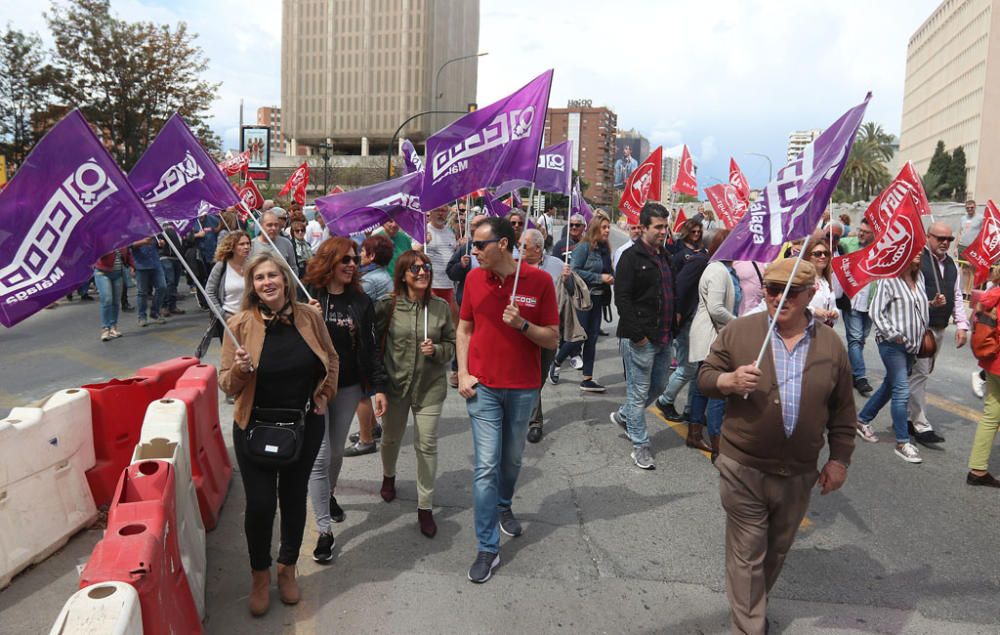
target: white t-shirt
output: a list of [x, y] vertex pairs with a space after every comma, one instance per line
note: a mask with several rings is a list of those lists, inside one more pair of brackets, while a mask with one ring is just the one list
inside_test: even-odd
[[446, 276], [446, 267], [457, 246], [457, 241], [453, 231], [447, 226], [441, 229], [435, 228], [433, 224], [428, 223], [427, 228], [428, 242], [425, 248], [425, 253], [430, 259], [434, 274], [432, 278], [432, 289], [453, 289], [453, 282]]
[[324, 239], [324, 228], [316, 219], [308, 222], [305, 232], [305, 239], [309, 244], [311, 248], [315, 251]]
[[244, 277], [236, 272], [234, 268], [226, 265], [223, 286], [222, 309], [229, 314], [235, 314], [239, 312], [244, 289]]
[[839, 316], [839, 312], [836, 306], [836, 298], [829, 282], [823, 276], [818, 276], [815, 285], [816, 291], [814, 296], [808, 307], [814, 309], [821, 309], [827, 311], [833, 311]]

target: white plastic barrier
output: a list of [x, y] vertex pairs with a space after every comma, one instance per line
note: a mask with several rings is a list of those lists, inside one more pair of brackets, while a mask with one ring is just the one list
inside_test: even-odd
[[43, 560], [63, 546], [71, 536], [97, 519], [97, 511], [85, 474], [95, 463], [89, 392], [80, 388], [59, 391], [36, 406], [13, 408], [6, 419], [0, 420], [0, 590], [7, 586], [13, 576], [28, 566]]
[[205, 587], [207, 563], [206, 550], [206, 532], [202, 521], [192, 474], [186, 407], [183, 401], [176, 399], [163, 399], [151, 402], [148, 406], [141, 430], [139, 443], [134, 450], [132, 463], [153, 459], [160, 459], [171, 463], [175, 469], [177, 529], [182, 562], [191, 591], [201, 619], [205, 619]]
[[143, 635], [140, 600], [137, 593], [131, 585], [121, 582], [106, 582], [89, 586], [79, 590], [71, 596], [64, 606], [51, 630], [49, 635]]

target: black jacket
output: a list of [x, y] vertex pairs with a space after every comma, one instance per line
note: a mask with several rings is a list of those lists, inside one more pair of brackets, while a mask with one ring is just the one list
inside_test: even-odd
[[[618, 338], [627, 338], [634, 342], [647, 338], [651, 341], [657, 341], [664, 319], [668, 319], [667, 328], [672, 328], [674, 310], [672, 291], [669, 298], [664, 297], [660, 266], [639, 240], [621, 255], [615, 275], [614, 295], [619, 317], [617, 332]], [[667, 281], [667, 288], [673, 289], [673, 279]]]
[[687, 261], [675, 277], [675, 312], [680, 315], [679, 323], [675, 325], [679, 329], [693, 319], [699, 304], [699, 283], [702, 274], [709, 263], [709, 258], [706, 252], [697, 252]]
[[[354, 348], [361, 377], [361, 387], [364, 392], [385, 392], [388, 385], [388, 377], [384, 367], [380, 350], [375, 339], [375, 315], [374, 304], [367, 294], [347, 290], [352, 295], [349, 310], [352, 319], [358, 326], [354, 343]], [[310, 288], [310, 294], [320, 303], [322, 316], [325, 322], [328, 310], [329, 294], [325, 288]]]
[[[467, 253], [467, 246], [459, 244], [446, 266], [446, 274], [449, 279], [457, 283], [455, 295], [457, 304], [461, 305], [464, 290], [465, 278], [471, 269], [471, 250]], [[462, 265], [461, 260], [464, 255], [470, 255], [470, 267], [467, 268]]]

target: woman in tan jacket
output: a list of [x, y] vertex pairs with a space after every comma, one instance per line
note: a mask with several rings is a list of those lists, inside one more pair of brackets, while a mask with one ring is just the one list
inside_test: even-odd
[[[295, 302], [292, 273], [280, 256], [271, 251], [264, 251], [252, 257], [244, 268], [245, 286], [241, 312], [228, 319], [229, 326], [241, 344], [238, 348], [228, 336], [223, 340], [219, 384], [226, 394], [235, 398], [233, 436], [235, 452], [246, 494], [245, 529], [253, 578], [248, 607], [254, 616], [264, 615], [269, 607], [272, 526], [277, 505], [281, 507], [281, 531], [277, 570], [279, 597], [286, 604], [295, 604], [301, 599], [294, 573], [305, 527], [307, 486], [312, 466], [324, 435], [324, 416], [328, 402], [336, 393], [339, 361], [328, 332], [318, 311], [310, 306]], [[304, 440], [299, 458], [290, 465], [278, 468], [261, 465], [248, 454], [248, 427], [254, 419], [255, 408], [305, 409]]]

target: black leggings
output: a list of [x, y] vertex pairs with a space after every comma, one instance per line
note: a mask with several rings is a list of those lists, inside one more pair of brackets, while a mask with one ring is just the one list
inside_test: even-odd
[[324, 417], [311, 412], [306, 415], [305, 436], [299, 461], [292, 465], [281, 469], [261, 467], [247, 457], [245, 446], [246, 433], [234, 423], [233, 431], [234, 449], [246, 495], [246, 506], [244, 526], [252, 570], [268, 570], [271, 565], [271, 544], [274, 519], [278, 503], [281, 510], [280, 543], [277, 561], [281, 564], [291, 565], [296, 563], [302, 543], [307, 512], [306, 505], [308, 483], [312, 467], [324, 436]]

